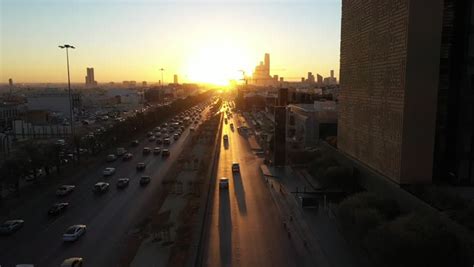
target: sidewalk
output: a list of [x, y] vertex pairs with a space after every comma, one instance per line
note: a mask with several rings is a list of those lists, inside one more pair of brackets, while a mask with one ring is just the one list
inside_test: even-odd
[[295, 191], [303, 192], [304, 188], [308, 191], [312, 191], [314, 186], [309, 183], [301, 174], [294, 171], [291, 167], [277, 168], [265, 165], [261, 165], [262, 173], [269, 185], [271, 193], [280, 209], [282, 216], [286, 216], [288, 219], [286, 223], [291, 231], [297, 233], [305, 240], [307, 248], [318, 261], [321, 261], [323, 257], [328, 262], [327, 266], [341, 267], [358, 266], [365, 266], [359, 263], [357, 258], [351, 251], [349, 246], [339, 231], [334, 221], [329, 212], [322, 207], [317, 209], [303, 209], [300, 204], [298, 193]]

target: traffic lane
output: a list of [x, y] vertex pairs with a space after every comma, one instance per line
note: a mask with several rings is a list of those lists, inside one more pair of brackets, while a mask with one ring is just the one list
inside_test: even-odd
[[[239, 227], [239, 231], [235, 232], [235, 239], [239, 239], [242, 245], [233, 249], [233, 258], [239, 259], [237, 263], [243, 266], [304, 266], [301, 255], [295, 250], [283, 229], [281, 219], [276, 206], [268, 191], [267, 186], [261, 176], [260, 171], [260, 167], [262, 160], [254, 155], [246, 139], [245, 139], [237, 133], [233, 133], [229, 129], [232, 156], [234, 160], [240, 163], [240, 173], [234, 173], [233, 178], [234, 205], [240, 212], [235, 215], [234, 224], [237, 220]], [[239, 125], [236, 120], [232, 119], [234, 126]]]
[[[129, 168], [119, 168], [114, 176], [106, 179], [98, 178], [94, 172], [88, 180], [94, 180], [89, 187], [75, 191], [69, 200], [73, 203], [81, 203], [81, 209], [74, 209], [72, 204], [71, 209], [42, 229], [33, 229], [34, 233], [18, 243], [21, 249], [14, 245], [10, 247], [10, 253], [4, 256], [11, 261], [1, 260], [5, 264], [14, 264], [20, 262], [31, 262], [46, 266], [58, 265], [70, 252], [72, 256], [104, 257], [104, 254], [96, 254], [97, 243], [103, 243], [109, 236], [100, 233], [119, 232], [115, 221], [108, 219], [118, 215], [127, 215], [119, 218], [122, 226], [130, 222], [131, 217], [128, 210], [134, 210], [135, 206], [140, 199], [147, 198], [150, 191], [138, 186], [138, 177], [134, 165]], [[74, 224], [86, 224], [89, 230], [84, 239], [79, 241], [77, 246], [65, 245], [61, 239], [62, 235], [69, 226]], [[145, 173], [152, 176], [160, 175], [156, 171], [162, 169], [164, 164], [170, 165], [176, 155], [165, 160], [151, 155], [145, 159], [149, 164]], [[92, 185], [99, 179], [111, 183], [110, 191], [102, 195], [95, 195], [92, 191]], [[123, 190], [115, 190], [115, 182], [121, 176], [128, 176], [132, 178], [129, 187]], [[91, 253], [84, 253], [83, 247], [92, 248]], [[149, 187], [153, 188], [157, 183], [153, 180]], [[173, 155], [177, 152], [174, 145], [171, 149]], [[95, 229], [99, 229], [97, 236]], [[127, 208], [126, 203], [130, 203]], [[64, 253], [64, 257], [59, 256]]]
[[[87, 206], [90, 208], [74, 212], [68, 211], [61, 217], [54, 221], [54, 225], [48, 224], [41, 235], [38, 242], [32, 242], [30, 237], [38, 235], [38, 229], [33, 229], [34, 233], [22, 232], [29, 237], [28, 238], [27, 242], [17, 242], [23, 245], [22, 246], [21, 252], [29, 252], [33, 251], [35, 255], [21, 255], [17, 258], [24, 260], [31, 258], [31, 262], [37, 262], [37, 259], [41, 257], [40, 262], [48, 253], [43, 252], [41, 244], [48, 239], [48, 243], [54, 244], [54, 240], [61, 240], [62, 233], [67, 229], [67, 227], [73, 224], [89, 222], [88, 225], [91, 224], [88, 219], [82, 219], [80, 223], [76, 218], [95, 218], [99, 211], [104, 210], [104, 206], [113, 198], [117, 196], [110, 192], [103, 196], [98, 200], [96, 197], [90, 198], [93, 183], [87, 187], [81, 186], [70, 197], [68, 201], [81, 203], [82, 207]], [[105, 179], [101, 178], [101, 170], [97, 170], [96, 172], [88, 176], [87, 179], [83, 179], [84, 183], [90, 180], [103, 180], [110, 179], [112, 190], [115, 186], [115, 182], [119, 177], [128, 176], [132, 178], [131, 184], [133, 181], [133, 174], [130, 170], [135, 168], [127, 168], [123, 172], [121, 166], [119, 167], [116, 161], [113, 166], [117, 167], [117, 172], [114, 176]], [[150, 156], [145, 157], [145, 158], [149, 165], [159, 166], [160, 162], [155, 161], [162, 157]], [[178, 141], [178, 146], [186, 137], [190, 130], [186, 130], [182, 137]], [[174, 158], [173, 154], [177, 154], [172, 144], [170, 162]], [[9, 253], [7, 257], [12, 259], [12, 263], [16, 263], [15, 257]], [[56, 253], [58, 250], [58, 246], [47, 249]], [[122, 203], [128, 203], [128, 198], [122, 198]], [[133, 161], [137, 162], [142, 159], [135, 156]], [[11, 246], [12, 242], [8, 242], [8, 245], [13, 251], [15, 246]], [[106, 211], [102, 217], [110, 216]], [[30, 248], [24, 246], [25, 243], [30, 244]], [[113, 211], [114, 207], [105, 210]], [[144, 143], [141, 147], [148, 145]], [[8, 251], [2, 250], [2, 255], [3, 253]], [[115, 212], [115, 214], [120, 214], [120, 212]], [[100, 219], [97, 221], [106, 221], [101, 219]], [[81, 201], [77, 201], [79, 197]], [[54, 236], [58, 239], [53, 239]], [[113, 205], [117, 207], [119, 205]]]

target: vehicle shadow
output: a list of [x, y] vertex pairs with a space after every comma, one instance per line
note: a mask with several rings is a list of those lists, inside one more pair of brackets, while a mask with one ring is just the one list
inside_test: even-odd
[[246, 201], [245, 196], [245, 192], [242, 181], [240, 173], [235, 173], [234, 171], [233, 175], [234, 185], [234, 193], [236, 197], [239, 209], [240, 214], [245, 216], [247, 214]]
[[231, 262], [232, 254], [232, 226], [231, 213], [230, 206], [229, 193], [228, 189], [220, 189], [219, 210], [219, 240], [220, 256], [221, 266], [230, 266], [232, 261]]

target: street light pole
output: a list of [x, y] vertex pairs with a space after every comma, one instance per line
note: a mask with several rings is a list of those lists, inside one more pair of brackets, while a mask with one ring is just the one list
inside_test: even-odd
[[70, 76], [69, 60], [68, 51], [69, 48], [74, 49], [75, 49], [75, 47], [71, 45], [67, 44], [63, 44], [65, 45], [61, 45], [58, 47], [62, 49], [66, 48], [67, 64], [68, 84], [69, 101], [70, 107], [70, 115], [71, 135], [73, 139], [74, 137], [74, 130], [73, 111], [73, 103], [71, 91]]
[[161, 73], [161, 80], [162, 90], [164, 86], [164, 81], [163, 76], [164, 68], [162, 68], [160, 69]]

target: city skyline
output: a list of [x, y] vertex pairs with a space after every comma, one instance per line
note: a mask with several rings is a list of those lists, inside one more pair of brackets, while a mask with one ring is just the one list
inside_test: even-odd
[[[272, 54], [272, 66], [276, 70], [270, 72], [281, 77], [299, 77], [308, 72], [319, 73], [329, 77], [329, 70], [334, 69], [337, 75], [339, 71], [340, 1], [301, 1], [296, 3], [267, 1], [238, 3], [231, 1], [219, 3], [197, 1], [172, 3], [165, 1], [141, 1], [135, 4], [124, 2], [101, 1], [97, 3], [81, 2], [72, 5], [54, 1], [6, 1], [1, 2], [2, 21], [1, 26], [2, 44], [1, 48], [0, 79], [4, 83], [11, 77], [17, 83], [64, 83], [65, 72], [63, 55], [57, 49], [57, 45], [66, 42], [78, 47], [70, 54], [72, 83], [84, 82], [84, 69], [92, 65], [99, 76], [98, 83], [128, 80], [156, 82], [161, 79], [160, 68], [164, 68], [164, 83], [172, 83], [174, 74], [178, 74], [183, 82], [204, 82], [222, 84], [231, 79], [241, 79], [241, 68], [250, 74], [265, 52]], [[304, 43], [296, 40], [307, 39]], [[314, 13], [320, 14], [313, 18]]]

